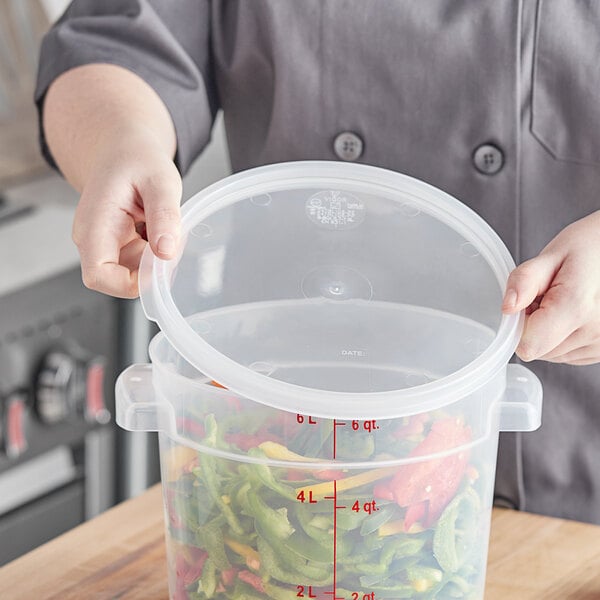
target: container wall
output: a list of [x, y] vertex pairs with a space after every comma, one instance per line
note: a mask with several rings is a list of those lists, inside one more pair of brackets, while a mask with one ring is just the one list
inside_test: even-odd
[[[202, 446], [214, 451], [235, 454], [243, 461], [248, 459], [248, 448], [257, 447], [248, 460], [260, 460], [265, 453], [268, 460], [290, 461], [314, 459], [354, 464], [414, 459], [419, 456], [443, 453], [462, 446], [469, 446], [488, 436], [492, 427], [492, 414], [504, 393], [506, 382], [506, 368], [502, 369], [475, 392], [440, 409], [428, 410], [393, 419], [331, 419], [277, 409], [253, 401], [222, 388], [189, 365], [168, 343], [164, 337], [158, 336], [153, 344], [153, 385], [164, 416], [159, 428], [186, 444]], [[327, 363], [323, 376], [335, 372], [337, 378], [360, 379], [361, 370], [341, 361]], [[397, 367], [382, 362], [377, 366], [378, 378], [394, 377]], [[218, 422], [218, 441], [207, 439], [207, 419]], [[301, 372], [305, 363], [289, 362], [286, 370]], [[420, 439], [430, 433], [435, 443], [419, 444]], [[265, 441], [271, 442], [266, 446], [260, 446]], [[367, 406], [364, 412], [369, 417]]]
[[[466, 450], [460, 450], [439, 459], [424, 459], [413, 464], [381, 467], [375, 461], [370, 469], [339, 469], [334, 462], [306, 468], [297, 462], [288, 467], [275, 467], [268, 459], [258, 463], [247, 463], [197, 451], [165, 434], [160, 435], [170, 590], [172, 600], [216, 598], [220, 600], [309, 598], [358, 600], [392, 598], [483, 598], [497, 443], [497, 432]], [[416, 446], [436, 444], [435, 423], [427, 431], [410, 432]], [[220, 422], [210, 423], [209, 437], [222, 444]], [[439, 420], [437, 428], [440, 432], [449, 427], [450, 420]], [[257, 446], [250, 446], [248, 454], [261, 453]]]

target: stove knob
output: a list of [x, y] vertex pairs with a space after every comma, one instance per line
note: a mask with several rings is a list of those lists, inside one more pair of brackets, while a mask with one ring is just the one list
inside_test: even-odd
[[27, 395], [23, 392], [13, 392], [7, 397], [5, 402], [4, 429], [4, 445], [6, 454], [11, 458], [16, 458], [25, 452], [28, 448], [27, 433]]
[[48, 424], [54, 424], [65, 420], [76, 412], [77, 399], [81, 397], [85, 386], [78, 361], [68, 354], [61, 351], [53, 351], [46, 355], [43, 361], [37, 378], [36, 401], [37, 414], [42, 421]]
[[104, 395], [105, 360], [102, 356], [98, 356], [88, 361], [85, 367], [86, 390], [84, 404], [84, 415], [86, 420], [92, 423], [107, 424], [110, 420], [111, 416], [106, 407]]

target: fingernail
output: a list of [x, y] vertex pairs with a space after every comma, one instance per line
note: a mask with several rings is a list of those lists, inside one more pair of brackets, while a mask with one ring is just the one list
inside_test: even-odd
[[506, 292], [503, 304], [504, 306], [505, 307], [510, 309], [515, 307], [517, 303], [517, 294], [515, 290], [511, 289], [510, 289]]
[[158, 252], [165, 255], [170, 255], [174, 252], [175, 248], [175, 241], [174, 237], [170, 234], [163, 234], [158, 238], [157, 247]]

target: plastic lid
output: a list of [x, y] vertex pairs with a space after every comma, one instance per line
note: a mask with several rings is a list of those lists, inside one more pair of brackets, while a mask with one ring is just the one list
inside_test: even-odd
[[384, 419], [427, 411], [455, 402], [480, 388], [504, 367], [514, 351], [523, 325], [521, 315], [501, 316], [500, 308], [504, 287], [514, 263], [502, 241], [480, 217], [453, 197], [421, 181], [380, 168], [346, 163], [309, 161], [270, 165], [233, 175], [203, 190], [182, 207], [182, 224], [185, 240], [179, 259], [162, 262], [147, 249], [140, 265], [140, 295], [147, 317], [157, 322], [172, 346], [192, 367], [244, 397], [284, 410], [329, 418]]

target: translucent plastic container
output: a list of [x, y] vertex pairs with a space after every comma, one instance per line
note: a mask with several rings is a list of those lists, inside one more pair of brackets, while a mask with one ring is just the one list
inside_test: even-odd
[[378, 168], [330, 162], [305, 162], [274, 165], [244, 172], [212, 185], [183, 206], [184, 247], [178, 260], [163, 262], [146, 253], [141, 265], [141, 295], [146, 313], [163, 329], [149, 347], [152, 364], [131, 366], [117, 382], [117, 422], [129, 430], [159, 431], [171, 599], [252, 600], [310, 598], [341, 600], [483, 598], [498, 431], [530, 431], [540, 426], [542, 385], [527, 368], [508, 363], [522, 330], [522, 316], [501, 316], [500, 307], [506, 279], [514, 264], [504, 245], [484, 221], [454, 198], [417, 180]]

